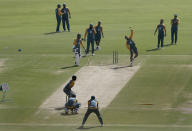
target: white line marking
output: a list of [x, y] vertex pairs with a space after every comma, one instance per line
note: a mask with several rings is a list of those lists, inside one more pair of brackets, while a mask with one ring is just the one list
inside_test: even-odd
[[[192, 125], [173, 125], [175, 124], [171, 125], [164, 125], [158, 124], [160, 125], [156, 124], [104, 124], [104, 127], [138, 127], [153, 128], [192, 128]], [[45, 127], [66, 127], [64, 126], [71, 127], [77, 127], [81, 125], [79, 124], [67, 124], [59, 123], [55, 124], [57, 123], [52, 124], [48, 123], [41, 123], [43, 124], [37, 123], [0, 123], [0, 126], [30, 126]], [[94, 124], [87, 124], [84, 126], [98, 126], [100, 125]]]

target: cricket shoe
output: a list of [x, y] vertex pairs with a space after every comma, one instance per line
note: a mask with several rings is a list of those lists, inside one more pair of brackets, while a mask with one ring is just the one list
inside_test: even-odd
[[93, 52], [92, 56], [96, 55], [94, 54]]
[[98, 45], [96, 48], [96, 51], [100, 50], [99, 49]]

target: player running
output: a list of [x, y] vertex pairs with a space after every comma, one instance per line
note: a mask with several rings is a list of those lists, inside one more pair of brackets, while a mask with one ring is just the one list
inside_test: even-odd
[[160, 42], [161, 44], [161, 48], [163, 48], [164, 44], [164, 37], [166, 37], [166, 28], [164, 24], [163, 25], [164, 20], [162, 19], [160, 20], [160, 24], [158, 24], [154, 33], [155, 36], [156, 33], [158, 29], [158, 43], [157, 47], [159, 50], [160, 46]]
[[81, 64], [79, 64], [81, 56], [81, 52], [80, 47], [81, 45], [84, 49], [85, 51], [85, 48], [81, 39], [81, 33], [80, 35], [78, 32], [77, 37], [78, 38], [74, 39], [73, 46], [73, 50], [75, 54], [75, 66], [79, 66]]
[[96, 49], [97, 50], [101, 49], [100, 48], [101, 34], [104, 39], [103, 27], [101, 26], [101, 22], [99, 21], [97, 26], [94, 27], [94, 28], [96, 32], [95, 38], [96, 46], [97, 46]]
[[[131, 30], [131, 33], [129, 37], [125, 36], [126, 42], [126, 46], [130, 51], [130, 56], [131, 54], [130, 59], [130, 66], [132, 67], [133, 66], [133, 62], [136, 57], [138, 57], [138, 50], [137, 50], [135, 42], [132, 40], [134, 32], [132, 28]], [[132, 55], [135, 54], [135, 56]]]
[[92, 56], [96, 55], [94, 53], [94, 44], [96, 32], [95, 29], [94, 29], [92, 24], [90, 24], [89, 28], [86, 29], [84, 36], [84, 40], [86, 40], [86, 35], [87, 37], [87, 44], [86, 55], [87, 57], [89, 53], [90, 43], [92, 47]]
[[75, 84], [75, 82], [77, 78], [74, 74], [72, 77], [72, 81], [71, 79], [67, 84], [67, 86], [66, 84], [64, 88], [63, 89], [64, 93], [68, 96], [68, 98], [73, 95], [75, 95], [75, 93], [71, 90], [72, 88]]
[[[174, 18], [171, 20], [171, 44], [173, 44], [173, 42], [175, 42], [175, 46], [177, 42], [178, 25], [180, 21], [179, 21], [179, 19], [177, 18], [177, 14], [174, 15]], [[175, 40], [175, 41], [174, 41]]]
[[85, 123], [87, 119], [91, 113], [95, 113], [97, 116], [100, 122], [101, 126], [103, 126], [103, 121], [99, 111], [98, 101], [95, 99], [95, 96], [91, 96], [91, 98], [88, 102], [88, 109], [85, 115], [84, 116], [83, 121], [81, 127], [82, 128], [83, 128]]

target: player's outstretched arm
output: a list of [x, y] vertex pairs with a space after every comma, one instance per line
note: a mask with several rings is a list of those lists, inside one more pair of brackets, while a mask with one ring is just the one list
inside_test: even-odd
[[154, 33], [154, 37], [157, 31], [158, 27], [157, 26]]
[[102, 38], [103, 37], [104, 39], [103, 27], [101, 27]]
[[130, 31], [131, 33], [129, 37], [129, 39], [132, 39], [133, 37], [134, 32], [132, 28]]
[[86, 39], [86, 37], [88, 33], [88, 29], [86, 29], [84, 36], [84, 42]]
[[166, 27], [164, 26], [165, 38], [166, 36]]
[[69, 18], [71, 18], [71, 14], [69, 9], [68, 8]]

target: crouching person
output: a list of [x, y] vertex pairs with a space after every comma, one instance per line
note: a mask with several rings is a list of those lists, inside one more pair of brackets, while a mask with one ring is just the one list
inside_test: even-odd
[[65, 114], [68, 114], [69, 110], [71, 110], [72, 114], [78, 114], [79, 109], [81, 105], [80, 102], [79, 104], [77, 98], [76, 100], [76, 95], [72, 95], [69, 99], [65, 105], [65, 109], [64, 107], [65, 111]]

